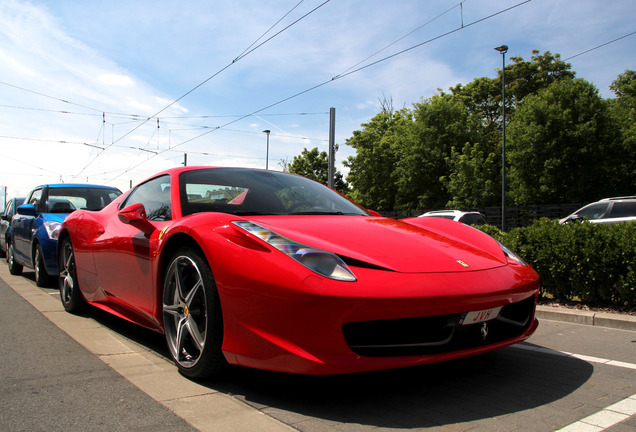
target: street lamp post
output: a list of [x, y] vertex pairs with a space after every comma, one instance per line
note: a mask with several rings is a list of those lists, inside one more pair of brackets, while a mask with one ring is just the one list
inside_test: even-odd
[[267, 136], [267, 141], [266, 160], [266, 170], [268, 170], [269, 149], [269, 142], [270, 130], [265, 130], [263, 131]]
[[505, 232], [505, 181], [506, 175], [505, 160], [506, 128], [505, 101], [505, 55], [509, 46], [503, 45], [494, 49], [502, 54], [502, 190], [501, 213], [501, 230]]

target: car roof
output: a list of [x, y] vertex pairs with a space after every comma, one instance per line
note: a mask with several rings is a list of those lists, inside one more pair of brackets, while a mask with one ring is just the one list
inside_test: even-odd
[[78, 188], [87, 188], [85, 187], [94, 188], [107, 189], [120, 190], [114, 186], [98, 185], [94, 184], [60, 183], [54, 184], [45, 184], [37, 186], [33, 189], [43, 188], [47, 187], [48, 188], [61, 188], [65, 187]]
[[424, 215], [428, 215], [447, 214], [457, 215], [472, 214], [481, 214], [478, 212], [474, 211], [470, 211], [450, 210], [439, 210], [437, 211], [431, 211], [424, 213]]
[[621, 197], [613, 197], [601, 199], [599, 202], [611, 201], [628, 200], [636, 200], [636, 196], [625, 196]]

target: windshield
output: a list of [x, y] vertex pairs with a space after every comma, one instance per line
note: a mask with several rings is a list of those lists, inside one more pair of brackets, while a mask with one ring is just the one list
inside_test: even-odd
[[48, 213], [70, 213], [76, 209], [99, 210], [103, 208], [122, 193], [117, 189], [86, 187], [55, 187], [48, 190], [48, 199], [46, 203], [46, 207], [43, 212]]
[[354, 215], [370, 215], [366, 211], [334, 191], [321, 184], [303, 177], [281, 172], [238, 168], [214, 168], [183, 172], [179, 177], [182, 213], [184, 216], [201, 212], [220, 212], [238, 215], [312, 215], [321, 214]]

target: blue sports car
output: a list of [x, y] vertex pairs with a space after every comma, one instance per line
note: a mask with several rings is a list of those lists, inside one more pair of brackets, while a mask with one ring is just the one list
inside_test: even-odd
[[17, 212], [11, 221], [11, 232], [7, 242], [7, 260], [10, 273], [14, 275], [20, 275], [24, 267], [35, 269], [35, 279], [38, 286], [47, 286], [53, 277], [58, 275], [56, 256], [57, 240], [61, 224], [67, 215], [77, 209], [90, 210], [100, 210], [121, 194], [120, 190], [114, 187], [84, 184], [50, 184], [39, 186], [32, 190], [27, 196], [23, 204], [17, 207]]

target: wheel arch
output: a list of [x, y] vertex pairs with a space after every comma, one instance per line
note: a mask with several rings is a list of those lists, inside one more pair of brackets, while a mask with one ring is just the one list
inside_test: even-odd
[[68, 237], [72, 245], [72, 239], [70, 238], [70, 234], [67, 229], [63, 228], [60, 232], [57, 240], [56, 251], [56, 262], [58, 256], [59, 258], [62, 242]]
[[193, 237], [183, 232], [179, 232], [171, 236], [161, 250], [160, 257], [157, 269], [156, 288], [157, 317], [158, 317], [162, 326], [163, 326], [163, 315], [162, 311], [163, 299], [163, 284], [166, 272], [167, 272], [171, 257], [182, 247], [191, 247], [201, 254], [202, 258], [210, 265], [210, 263], [202, 248]]
[[35, 258], [35, 254], [38, 246], [41, 242], [37, 236], [33, 236], [33, 240], [31, 243], [30, 258], [31, 264], [34, 269], [36, 265]]

